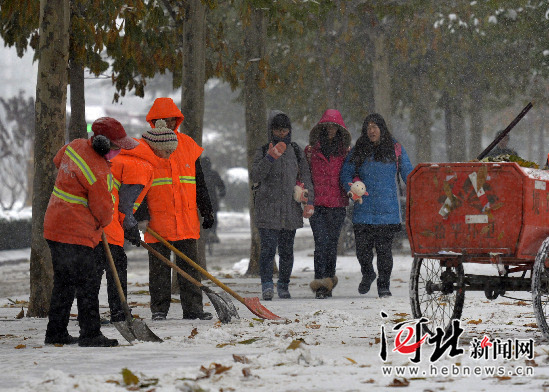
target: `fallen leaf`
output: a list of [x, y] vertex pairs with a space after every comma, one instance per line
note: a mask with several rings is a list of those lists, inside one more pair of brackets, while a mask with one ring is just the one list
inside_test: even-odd
[[290, 344], [286, 349], [287, 350], [289, 349], [294, 350], [298, 348], [303, 342], [303, 340], [293, 340]]
[[468, 324], [472, 324], [477, 325], [481, 323], [482, 323], [482, 319], [478, 319], [480, 320], [470, 320], [466, 323]]
[[318, 324], [306, 324], [305, 327], [309, 329], [318, 329], [322, 326]]
[[261, 339], [262, 338], [256, 337], [249, 339], [238, 342], [240, 344], [251, 344]]
[[250, 368], [242, 368], [242, 372], [244, 376], [244, 377], [248, 377], [251, 376], [251, 372]]
[[526, 365], [529, 366], [533, 367], [537, 367], [539, 366], [535, 361], [535, 360], [531, 359], [533, 360], [526, 359], [525, 362]]
[[128, 369], [127, 368], [123, 368], [122, 370], [122, 374], [125, 385], [137, 385], [139, 382], [139, 378], [132, 372]]
[[132, 292], [129, 294], [136, 295], [148, 295], [146, 296], [150, 295], [150, 292], [147, 290], [139, 290], [137, 291]]
[[530, 323], [522, 325], [525, 327], [529, 327], [536, 328], [538, 327], [537, 323]]
[[200, 370], [205, 373], [206, 377], [210, 377], [213, 374], [220, 374], [229, 370], [233, 367], [231, 366], [224, 366], [220, 364], [216, 363], [211, 363], [209, 367], [207, 369], [203, 366], [201, 366]]
[[17, 349], [21, 349], [26, 348], [26, 345], [22, 344], [16, 346], [13, 348]]
[[357, 362], [351, 358], [347, 357], [344, 357], [351, 362], [351, 363], [356, 364]]
[[408, 384], [410, 384], [408, 380], [404, 378], [396, 378], [389, 384], [387, 385], [390, 387], [405, 387], [410, 385]]
[[509, 380], [512, 378], [509, 376], [496, 376], [494, 377], [501, 381]]
[[234, 354], [233, 353], [233, 358], [235, 362], [243, 363], [246, 364], [250, 363], [249, 359], [245, 356], [241, 356]]
[[196, 327], [191, 331], [191, 333], [188, 337], [189, 339], [193, 339], [198, 333], [198, 331]]

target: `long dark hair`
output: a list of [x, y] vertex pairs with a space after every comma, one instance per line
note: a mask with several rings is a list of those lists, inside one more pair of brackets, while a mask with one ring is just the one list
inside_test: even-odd
[[322, 154], [326, 157], [344, 155], [345, 151], [343, 136], [341, 131], [338, 126], [337, 132], [333, 139], [330, 140], [328, 137], [327, 124], [323, 124], [321, 130], [319, 134], [319, 141]]
[[[373, 160], [383, 162], [396, 162], [396, 156], [394, 148], [394, 140], [386, 125], [384, 118], [378, 113], [368, 114], [364, 121], [361, 132], [361, 136], [358, 138], [353, 151], [353, 154], [350, 161], [358, 168], [363, 164], [366, 159], [373, 156]], [[367, 134], [367, 127], [370, 122], [376, 123], [380, 130], [380, 144], [375, 144], [371, 142]]]

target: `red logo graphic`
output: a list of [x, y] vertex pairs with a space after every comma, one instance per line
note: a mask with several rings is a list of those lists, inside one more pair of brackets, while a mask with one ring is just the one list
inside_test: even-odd
[[[403, 330], [399, 331], [395, 339], [395, 347], [393, 350], [393, 352], [397, 351], [402, 354], [408, 354], [415, 353], [418, 348], [423, 344], [428, 336], [427, 332], [419, 341], [409, 345], [405, 345], [414, 337], [415, 332], [413, 326], [406, 326]], [[404, 332], [408, 332], [404, 342], [401, 341], [401, 337]]]

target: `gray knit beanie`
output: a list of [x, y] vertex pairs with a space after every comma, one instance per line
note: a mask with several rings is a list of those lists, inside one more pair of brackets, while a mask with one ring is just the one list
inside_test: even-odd
[[143, 134], [142, 133], [142, 138], [146, 141], [153, 150], [166, 151], [172, 153], [176, 150], [178, 143], [178, 139], [176, 134], [170, 129], [166, 127], [166, 122], [163, 120], [157, 120], [155, 124], [155, 128], [151, 128]]

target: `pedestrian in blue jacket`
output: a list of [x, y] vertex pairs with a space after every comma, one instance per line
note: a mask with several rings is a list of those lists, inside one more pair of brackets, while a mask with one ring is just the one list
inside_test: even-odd
[[390, 278], [393, 266], [392, 243], [395, 233], [401, 230], [401, 224], [402, 220], [399, 197], [399, 175], [406, 184], [406, 178], [413, 168], [405, 150], [393, 137], [389, 131], [383, 117], [379, 113], [368, 114], [363, 123], [362, 132], [355, 145], [349, 154], [343, 166], [340, 177], [341, 183], [350, 198], [352, 195], [351, 184], [356, 181], [361, 181], [365, 184], [368, 195], [364, 195], [362, 203], [355, 203], [353, 211], [353, 225], [355, 236], [357, 258], [361, 266], [362, 278], [358, 288], [359, 294], [366, 294], [370, 289], [371, 285], [376, 278], [376, 274], [373, 267], [374, 247], [377, 255], [377, 271], [379, 275], [377, 281], [378, 294], [380, 298], [391, 296], [390, 287]]

